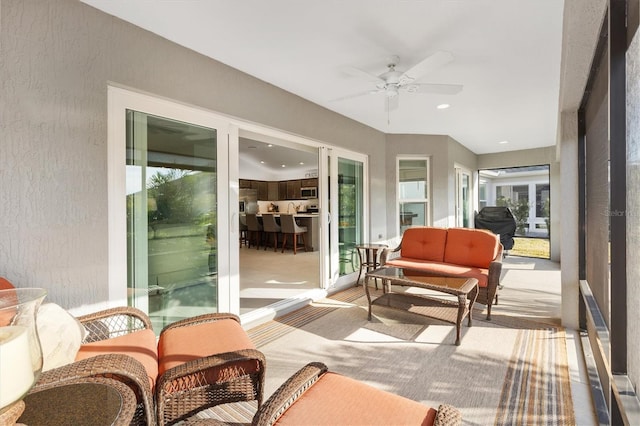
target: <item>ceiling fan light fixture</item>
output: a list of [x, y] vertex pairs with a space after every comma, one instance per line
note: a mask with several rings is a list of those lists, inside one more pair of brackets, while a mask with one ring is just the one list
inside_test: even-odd
[[392, 98], [398, 96], [398, 86], [396, 85], [388, 85], [386, 88], [386, 89], [385, 93], [388, 98]]

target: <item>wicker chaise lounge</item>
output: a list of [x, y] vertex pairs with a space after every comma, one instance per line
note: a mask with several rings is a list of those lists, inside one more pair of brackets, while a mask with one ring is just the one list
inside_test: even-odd
[[329, 372], [325, 364], [314, 362], [306, 365], [285, 382], [257, 411], [252, 424], [256, 426], [315, 424], [313, 425], [397, 425], [448, 426], [460, 425], [462, 421], [460, 412], [454, 407], [447, 405], [440, 405], [437, 410], [403, 397], [377, 389], [358, 381], [336, 373]]

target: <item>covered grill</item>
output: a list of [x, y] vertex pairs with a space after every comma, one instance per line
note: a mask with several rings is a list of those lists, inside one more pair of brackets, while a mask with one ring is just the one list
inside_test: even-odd
[[510, 209], [506, 207], [491, 206], [482, 208], [475, 216], [475, 229], [487, 229], [500, 236], [500, 240], [505, 250], [509, 250], [513, 248], [514, 243], [513, 236], [515, 235], [516, 227], [516, 221]]

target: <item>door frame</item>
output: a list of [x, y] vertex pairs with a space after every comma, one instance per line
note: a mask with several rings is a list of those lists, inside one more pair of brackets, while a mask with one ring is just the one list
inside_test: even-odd
[[232, 310], [231, 295], [232, 279], [238, 277], [231, 269], [230, 257], [234, 246], [228, 231], [231, 217], [238, 208], [237, 202], [229, 204], [229, 142], [230, 127], [228, 118], [204, 109], [108, 84], [108, 145], [107, 149], [108, 199], [108, 264], [109, 306], [128, 306], [127, 284], [126, 189], [126, 110], [128, 109], [211, 128], [217, 131], [217, 158], [224, 161], [217, 161], [217, 176], [218, 212], [228, 211], [229, 215], [221, 214], [217, 215], [218, 269], [218, 312], [228, 312]]

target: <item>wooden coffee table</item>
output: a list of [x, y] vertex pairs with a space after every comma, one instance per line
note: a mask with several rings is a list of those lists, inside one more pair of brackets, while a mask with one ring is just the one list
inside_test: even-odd
[[[468, 315], [468, 327], [472, 326], [472, 309], [478, 293], [478, 280], [474, 278], [439, 276], [412, 269], [393, 267], [382, 267], [367, 273], [364, 284], [368, 303], [368, 319], [371, 320], [373, 305], [389, 307], [456, 324], [456, 345], [460, 345], [461, 335], [461, 324], [464, 317]], [[412, 294], [391, 291], [393, 285], [398, 286], [420, 288], [457, 296], [457, 302], [421, 294]], [[372, 300], [369, 289], [368, 282], [370, 278], [378, 278], [382, 280], [383, 286], [383, 295]]]

